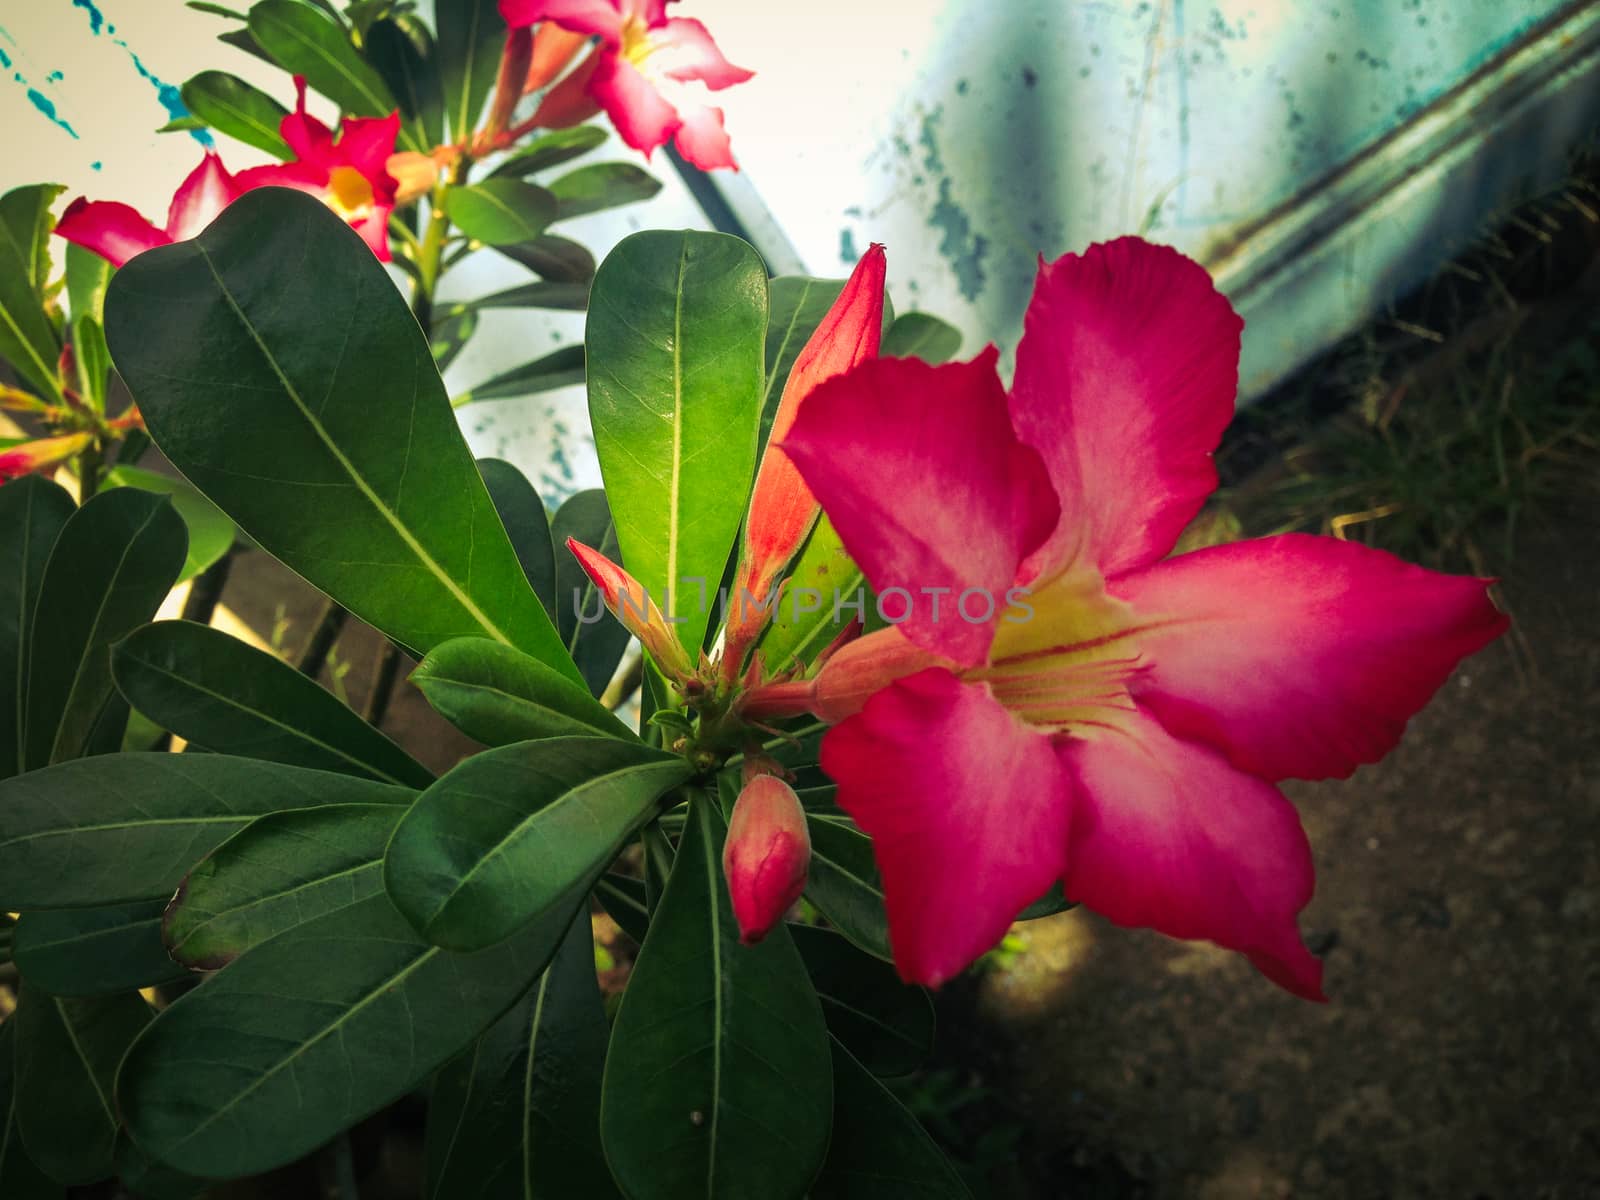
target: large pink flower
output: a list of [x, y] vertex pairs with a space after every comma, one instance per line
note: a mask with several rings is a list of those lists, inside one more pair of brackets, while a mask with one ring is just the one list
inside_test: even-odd
[[911, 615], [838, 651], [811, 685], [809, 707], [839, 724], [823, 739], [822, 766], [838, 783], [838, 802], [875, 841], [897, 964], [906, 979], [937, 985], [994, 944], [1021, 909], [1061, 881], [1067, 895], [1119, 923], [1232, 947], [1292, 993], [1322, 999], [1321, 964], [1302, 944], [1296, 918], [1314, 890], [1311, 854], [1296, 813], [1274, 784], [1285, 777], [1341, 777], [1385, 754], [1458, 662], [1507, 628], [1481, 580], [1435, 574], [1375, 550], [1329, 538], [1287, 534], [1164, 558], [1217, 482], [1210, 456], [1233, 412], [1241, 322], [1195, 262], [1132, 237], [1041, 265], [1009, 396], [997, 376], [992, 347], [972, 362], [933, 367], [909, 360], [871, 360], [810, 394], [783, 443], [892, 617]]
[[207, 151], [201, 163], [186, 177], [172, 198], [165, 227], [157, 227], [128, 204], [112, 201], [89, 201], [81, 196], [70, 203], [54, 230], [62, 238], [87, 248], [118, 267], [145, 250], [195, 236], [244, 190], [238, 178], [228, 171], [215, 151]]
[[733, 65], [723, 56], [701, 21], [665, 16], [667, 0], [500, 0], [500, 13], [513, 29], [544, 21], [600, 39], [586, 90], [602, 105], [627, 144], [647, 154], [672, 138], [685, 158], [703, 169], [736, 168], [720, 109], [697, 102], [685, 86], [696, 81], [715, 91], [749, 80], [754, 73]]

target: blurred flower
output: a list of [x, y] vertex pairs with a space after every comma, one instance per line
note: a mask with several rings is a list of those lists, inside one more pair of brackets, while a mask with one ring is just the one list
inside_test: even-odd
[[54, 233], [97, 254], [118, 268], [143, 251], [195, 236], [244, 190], [238, 178], [227, 171], [215, 151], [207, 151], [200, 164], [186, 177], [172, 198], [165, 228], [155, 226], [129, 205], [120, 202], [73, 199], [57, 224]]
[[[603, 107], [626, 142], [646, 155], [672, 138], [685, 158], [703, 169], [736, 168], [720, 109], [700, 103], [687, 85], [696, 81], [715, 91], [746, 81], [754, 74], [727, 61], [699, 20], [665, 16], [667, 0], [500, 0], [500, 13], [514, 29], [546, 20], [575, 33], [599, 37], [600, 43], [590, 60], [578, 68], [587, 94]], [[577, 110], [568, 96], [556, 116]]]
[[804, 810], [791, 785], [772, 773], [747, 774], [747, 779], [733, 807], [723, 852], [723, 868], [743, 944], [750, 945], [761, 941], [799, 899], [806, 885], [811, 848]]
[[1217, 483], [1211, 455], [1232, 415], [1242, 323], [1199, 265], [1166, 248], [1128, 237], [1040, 266], [1009, 396], [996, 375], [993, 346], [971, 362], [935, 367], [907, 359], [876, 359], [816, 388], [783, 443], [854, 557], [897, 623], [843, 646], [811, 683], [810, 708], [838, 724], [823, 738], [821, 766], [838, 784], [837, 801], [872, 838], [884, 882], [894, 957], [904, 978], [935, 986], [998, 942], [1017, 913], [1060, 881], [1067, 895], [1121, 924], [1213, 941], [1243, 953], [1268, 977], [1299, 996], [1322, 999], [1322, 965], [1302, 944], [1296, 918], [1313, 893], [1309, 843], [1277, 780], [1344, 776], [1385, 754], [1459, 661], [1508, 628], [1481, 580], [1436, 574], [1355, 543], [1298, 534], [1244, 541], [1164, 559]]
[[29, 473], [56, 466], [87, 449], [92, 440], [92, 434], [80, 432], [32, 440], [0, 451], [0, 481], [8, 481]]

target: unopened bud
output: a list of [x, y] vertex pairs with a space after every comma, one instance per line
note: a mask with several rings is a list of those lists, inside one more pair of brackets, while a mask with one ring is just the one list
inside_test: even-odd
[[597, 551], [569, 537], [566, 545], [596, 587], [609, 610], [628, 631], [636, 637], [668, 679], [678, 681], [689, 679], [694, 673], [687, 653], [646, 588], [621, 567]]
[[806, 887], [811, 848], [804, 810], [793, 788], [774, 774], [760, 774], [745, 784], [734, 805], [723, 853], [723, 868], [743, 944], [752, 945], [762, 940], [798, 900]]
[[428, 193], [434, 186], [439, 176], [440, 164], [433, 156], [413, 151], [404, 151], [390, 155], [385, 164], [386, 171], [395, 180], [397, 187], [395, 203], [402, 206]]

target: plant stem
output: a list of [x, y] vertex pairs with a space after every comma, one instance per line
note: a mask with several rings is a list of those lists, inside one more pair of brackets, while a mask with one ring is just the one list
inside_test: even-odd
[[385, 640], [378, 656], [372, 687], [362, 716], [370, 725], [380, 727], [386, 714], [397, 678], [401, 655], [397, 646], [391, 641]]
[[99, 490], [103, 468], [103, 449], [98, 441], [94, 441], [80, 456], [78, 464], [79, 484], [79, 504], [84, 504]]
[[319, 674], [349, 615], [348, 611], [330, 598], [325, 601], [317, 623], [296, 664], [297, 671], [314, 678]]
[[209, 625], [230, 575], [234, 552], [230, 549], [227, 553], [195, 578], [181, 612], [181, 619]]

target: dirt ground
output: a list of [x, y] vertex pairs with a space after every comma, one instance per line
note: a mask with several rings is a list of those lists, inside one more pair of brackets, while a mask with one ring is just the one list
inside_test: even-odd
[[1600, 627], [1600, 512], [1581, 512], [1524, 533], [1502, 595], [1517, 632], [1464, 665], [1417, 720], [1397, 753], [1344, 782], [1289, 785], [1315, 847], [1319, 888], [1304, 920], [1311, 946], [1326, 955], [1329, 1005], [1310, 1005], [1279, 992], [1234, 955], [1120, 929], [1078, 910], [1026, 926], [1029, 948], [1007, 969], [989, 973], [970, 1000], [975, 1024], [958, 1035], [974, 1046], [982, 1077], [1024, 1124], [1025, 1181], [1002, 1183], [995, 1196], [1249, 1200], [1284, 1197], [1534, 1200], [1600, 1197]]

